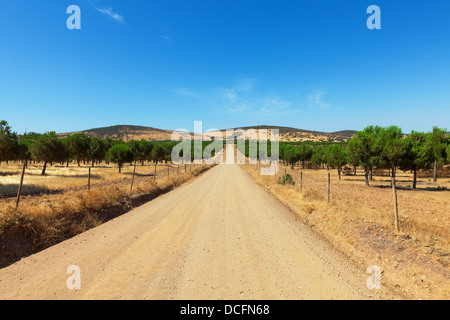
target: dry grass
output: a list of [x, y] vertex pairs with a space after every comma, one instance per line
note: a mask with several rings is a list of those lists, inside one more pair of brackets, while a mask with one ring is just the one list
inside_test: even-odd
[[[78, 189], [74, 188], [75, 184], [69, 183], [65, 186], [62, 181], [60, 186], [67, 187], [60, 192], [26, 196], [21, 199], [19, 210], [15, 211], [15, 198], [0, 199], [0, 266], [4, 266], [17, 260], [24, 256], [31, 254], [67, 239], [99, 225], [130, 210], [134, 206], [150, 200], [179, 186], [191, 180], [212, 166], [196, 166], [185, 172], [180, 170], [180, 174], [167, 175], [167, 166], [165, 169], [166, 175], [158, 177], [155, 182], [152, 177], [143, 175], [135, 177], [132, 193], [130, 192], [131, 176], [126, 174], [114, 175], [120, 179], [113, 180], [112, 175], [104, 178], [109, 184], [94, 184], [89, 192], [85, 187]], [[65, 179], [59, 176], [60, 180]]]
[[300, 168], [291, 169], [283, 166], [278, 176], [286, 170], [294, 178], [295, 184], [283, 186], [272, 176], [261, 176], [253, 166], [242, 166], [252, 178], [295, 212], [303, 222], [321, 234], [337, 248], [347, 255], [364, 270], [370, 265], [377, 265], [383, 270], [383, 282], [400, 291], [405, 297], [415, 299], [450, 299], [450, 289], [449, 257], [450, 249], [450, 191], [443, 188], [450, 183], [449, 178], [440, 178], [437, 184], [430, 184], [427, 178], [420, 178], [417, 191], [407, 189], [411, 177], [410, 173], [398, 174], [399, 185], [404, 188], [398, 190], [398, 199], [401, 233], [394, 232], [393, 222], [393, 197], [389, 177], [376, 177], [370, 188], [364, 187], [364, 179], [361, 173], [357, 176], [345, 176], [342, 181], [338, 181], [337, 172], [332, 171], [331, 201], [327, 202], [327, 170], [303, 170], [303, 186], [300, 192], [299, 179]]
[[[72, 164], [68, 167], [61, 165], [48, 166], [45, 177], [41, 175], [42, 168], [42, 164], [30, 164], [26, 170], [23, 193], [32, 195], [87, 187], [88, 179], [88, 174], [90, 166], [86, 165], [78, 166]], [[134, 170], [134, 166], [128, 164], [123, 166], [121, 174], [116, 166], [102, 163], [91, 168], [91, 185], [105, 185], [119, 181], [131, 179]], [[18, 163], [5, 166], [4, 164], [0, 166], [0, 197], [17, 195], [17, 191], [23, 165]], [[140, 164], [137, 165], [135, 175], [142, 178], [153, 177], [155, 168], [153, 162], [143, 166]], [[178, 170], [177, 166], [169, 164], [163, 164], [161, 163], [157, 165], [156, 172], [157, 176], [166, 176], [168, 165], [171, 174], [176, 174]], [[183, 173], [184, 169], [180, 167], [179, 171]]]

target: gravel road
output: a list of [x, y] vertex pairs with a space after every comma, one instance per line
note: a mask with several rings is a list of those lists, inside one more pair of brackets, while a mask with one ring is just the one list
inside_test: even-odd
[[[313, 231], [303, 225], [291, 211], [254, 183], [239, 165], [217, 165], [192, 182], [157, 198], [150, 202], [98, 227], [0, 270], [0, 299], [209, 299], [293, 299], [396, 299], [383, 285], [381, 290], [368, 290], [366, 283], [369, 274], [357, 268]], [[68, 268], [71, 264], [78, 266], [80, 271], [81, 289], [67, 288]]]

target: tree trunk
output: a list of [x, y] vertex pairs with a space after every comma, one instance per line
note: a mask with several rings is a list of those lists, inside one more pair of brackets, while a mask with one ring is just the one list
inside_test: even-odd
[[353, 166], [353, 175], [356, 176], [357, 171], [357, 167], [355, 166]]
[[43, 171], [42, 169], [41, 175], [45, 175], [47, 165], [47, 161], [45, 161], [44, 164]]
[[365, 169], [365, 185], [368, 186], [369, 186], [369, 178], [368, 180], [369, 176], [369, 169]]
[[417, 179], [417, 169], [414, 169], [413, 172], [413, 189], [416, 189]]
[[120, 163], [118, 164], [119, 168], [119, 173], [121, 173], [122, 164]]
[[338, 171], [339, 181], [341, 181], [341, 171], [342, 171], [341, 167], [338, 167], [337, 169]]

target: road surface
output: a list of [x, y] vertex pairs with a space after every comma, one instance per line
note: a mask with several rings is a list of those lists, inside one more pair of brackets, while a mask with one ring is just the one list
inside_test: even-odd
[[[354, 266], [342, 255], [297, 219], [295, 214], [254, 183], [244, 170], [237, 165], [217, 165], [192, 182], [179, 188], [100, 226], [0, 270], [0, 299], [9, 299], [206, 299], [210, 300], [225, 299], [388, 299], [395, 297], [384, 287], [380, 290], [369, 290], [365, 282], [370, 275]], [[80, 289], [67, 288], [68, 268], [72, 264], [79, 268]]]

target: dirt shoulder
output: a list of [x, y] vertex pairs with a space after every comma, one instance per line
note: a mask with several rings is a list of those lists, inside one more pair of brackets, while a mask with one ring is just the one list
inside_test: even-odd
[[299, 189], [300, 169], [282, 168], [278, 174], [278, 178], [286, 171], [294, 177], [295, 185], [283, 186], [272, 176], [260, 176], [254, 166], [246, 165], [242, 166], [252, 179], [295, 212], [305, 224], [322, 235], [339, 250], [362, 268], [371, 265], [378, 265], [382, 271], [384, 283], [398, 290], [408, 299], [450, 299], [450, 272], [448, 266], [449, 199], [441, 192], [434, 196], [426, 192], [415, 193], [408, 190], [398, 190], [398, 200], [400, 213], [401, 233], [394, 232], [393, 217], [392, 190], [380, 179], [374, 183], [382, 186], [368, 188], [352, 181], [337, 181], [337, 175], [332, 175], [331, 202], [327, 202], [327, 170], [320, 172], [313, 170], [303, 170], [302, 179], [302, 190]]

